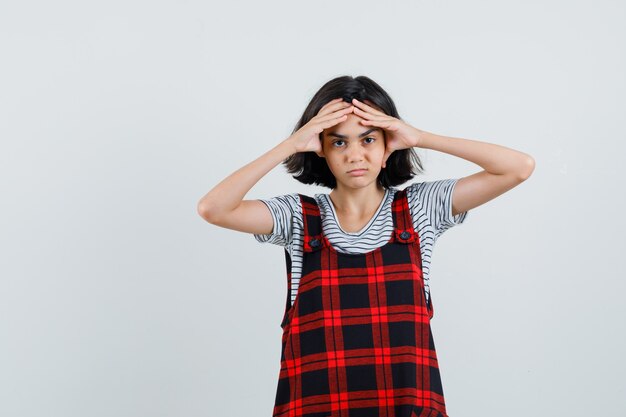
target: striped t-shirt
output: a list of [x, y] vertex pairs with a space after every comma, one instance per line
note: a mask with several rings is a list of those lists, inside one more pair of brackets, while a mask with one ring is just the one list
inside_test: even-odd
[[[429, 277], [430, 262], [435, 241], [444, 232], [452, 226], [463, 223], [467, 215], [467, 211], [452, 216], [451, 196], [458, 178], [409, 184], [406, 188], [409, 206], [414, 228], [419, 233], [426, 298], [430, 298]], [[369, 252], [388, 243], [393, 229], [392, 204], [397, 188], [392, 187], [385, 190], [385, 195], [378, 209], [370, 221], [359, 232], [345, 232], [338, 223], [334, 207], [328, 194], [315, 194], [314, 197], [319, 205], [323, 231], [334, 248], [339, 252], [353, 254]], [[268, 242], [284, 247], [291, 257], [291, 272], [292, 280], [291, 303], [295, 301], [302, 270], [303, 244], [303, 223], [301, 202], [297, 192], [266, 199], [258, 199], [266, 204], [271, 213], [274, 224], [272, 234], [254, 234], [255, 239], [262, 243]]]

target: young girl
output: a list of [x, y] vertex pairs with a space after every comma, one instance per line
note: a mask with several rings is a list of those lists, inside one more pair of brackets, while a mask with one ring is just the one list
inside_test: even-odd
[[[291, 135], [260, 157], [236, 171], [210, 190], [198, 203], [198, 214], [214, 225], [253, 234], [257, 241], [281, 245], [285, 250], [288, 292], [281, 326], [283, 330], [280, 368], [273, 417], [448, 417], [430, 322], [434, 311], [428, 284], [429, 263], [435, 240], [448, 228], [464, 222], [468, 211], [508, 191], [527, 179], [534, 169], [534, 159], [527, 154], [486, 142], [442, 136], [415, 128], [401, 119], [391, 98], [376, 82], [364, 76], [344, 76], [328, 81], [313, 97]], [[423, 171], [414, 147], [444, 152], [473, 162], [484, 169], [468, 177], [410, 184], [401, 191], [398, 187]], [[297, 181], [329, 187], [331, 193], [311, 196], [293, 193], [262, 200], [242, 199], [263, 176], [282, 162]]]

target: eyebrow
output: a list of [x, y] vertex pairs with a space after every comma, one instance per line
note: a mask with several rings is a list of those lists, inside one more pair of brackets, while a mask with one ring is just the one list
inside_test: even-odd
[[[377, 127], [368, 130], [360, 134], [358, 137], [361, 138], [375, 131], [381, 131], [381, 129]], [[341, 139], [345, 139], [349, 138], [345, 135], [338, 134], [334, 132], [330, 132], [326, 135], [330, 137], [335, 137]]]

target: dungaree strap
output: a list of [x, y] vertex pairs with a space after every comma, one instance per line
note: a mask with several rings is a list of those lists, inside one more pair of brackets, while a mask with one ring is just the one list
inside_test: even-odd
[[[297, 194], [300, 198], [302, 206], [303, 221], [304, 227], [304, 244], [303, 248], [304, 252], [312, 252], [320, 249], [324, 247], [328, 244], [322, 232], [321, 218], [318, 205], [315, 199], [311, 197], [301, 194]], [[284, 327], [287, 321], [289, 311], [291, 307], [292, 279], [292, 260], [290, 255], [286, 248], [284, 249], [287, 273], [287, 287], [286, 308], [280, 326]]]
[[287, 249], [288, 248], [284, 248], [285, 262], [286, 266], [287, 284], [287, 290], [286, 303], [283, 316], [280, 325], [283, 329], [287, 320], [287, 313], [291, 306], [292, 280], [292, 262], [291, 257]]
[[315, 198], [302, 194], [298, 194], [300, 197], [302, 206], [303, 222], [303, 229], [304, 233], [303, 240], [303, 252], [313, 252], [321, 249], [329, 244], [323, 232], [320, 210]]
[[[413, 226], [413, 222], [409, 207], [407, 194], [405, 189], [397, 192], [393, 202], [394, 232], [396, 242], [410, 243], [415, 242], [417, 249], [417, 256], [419, 259], [421, 269], [423, 265], [421, 257], [420, 239], [418, 234]], [[431, 319], [434, 315], [434, 309], [431, 297], [426, 297], [427, 299], [426, 305]]]
[[392, 210], [394, 225], [394, 236], [396, 242], [403, 243], [411, 243], [417, 241], [419, 242], [418, 236], [414, 229], [407, 198], [406, 190], [407, 189], [396, 191], [392, 205]]

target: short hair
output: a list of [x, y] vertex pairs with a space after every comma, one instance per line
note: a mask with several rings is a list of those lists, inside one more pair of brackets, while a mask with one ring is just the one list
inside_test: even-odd
[[[341, 97], [344, 101], [352, 103], [353, 97], [362, 102], [369, 101], [386, 114], [396, 118], [401, 119], [391, 98], [377, 83], [365, 76], [354, 77], [346, 75], [337, 77], [327, 82], [315, 93], [292, 132], [293, 134], [315, 117], [323, 106], [332, 100]], [[336, 179], [329, 168], [325, 159], [319, 156], [314, 152], [298, 152], [291, 155], [283, 161], [288, 173], [292, 174], [295, 179], [305, 184], [315, 184], [333, 189], [337, 187]], [[423, 172], [423, 166], [414, 148], [408, 148], [392, 152], [377, 178], [378, 183], [385, 188], [402, 184]], [[318, 137], [323, 141], [323, 132]], [[383, 129], [383, 134], [386, 138], [385, 130]]]

